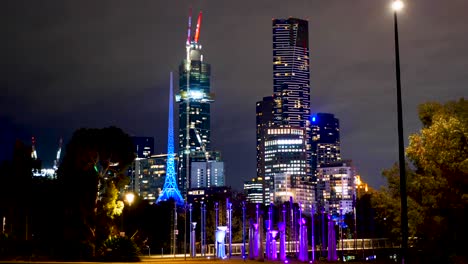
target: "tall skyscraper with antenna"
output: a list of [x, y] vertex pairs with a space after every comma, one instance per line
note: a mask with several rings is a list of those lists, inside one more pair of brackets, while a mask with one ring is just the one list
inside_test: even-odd
[[202, 46], [199, 42], [200, 31], [201, 27], [202, 13], [200, 12], [198, 16], [195, 34], [192, 40], [191, 31], [191, 9], [190, 11], [188, 25], [188, 31], [186, 45], [186, 57], [179, 67], [179, 92], [176, 96], [176, 99], [179, 104], [179, 165], [178, 186], [184, 195], [189, 187], [190, 189], [190, 166], [191, 160], [205, 161], [207, 162], [211, 153], [210, 105], [213, 101], [213, 94], [210, 93], [210, 79], [211, 73], [210, 64], [204, 62], [202, 53], [201, 52]]
[[166, 176], [165, 181], [162, 192], [158, 198], [157, 203], [162, 201], [166, 201], [173, 197], [177, 205], [184, 205], [184, 200], [182, 197], [177, 185], [176, 178], [174, 144], [174, 138], [173, 115], [173, 74], [171, 71], [170, 76], [170, 92], [169, 96], [168, 133], [168, 140], [167, 145], [168, 149], [167, 151], [166, 172]]

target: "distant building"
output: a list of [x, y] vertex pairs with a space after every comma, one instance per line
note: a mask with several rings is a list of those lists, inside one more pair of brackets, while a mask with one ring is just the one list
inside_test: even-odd
[[318, 209], [323, 211], [329, 214], [336, 215], [344, 214], [353, 212], [353, 200], [355, 196], [355, 187], [356, 173], [351, 161], [349, 160], [344, 160], [333, 163], [325, 164], [318, 168], [317, 179], [317, 203]]
[[[265, 196], [264, 190], [269, 188], [269, 182], [264, 182], [265, 176], [265, 142], [267, 134], [267, 128], [273, 125], [274, 121], [274, 101], [272, 96], [268, 96], [263, 98], [263, 100], [256, 103], [256, 140], [257, 162], [257, 173], [256, 184], [262, 184], [262, 196], [266, 197]], [[269, 204], [269, 199], [268, 197], [266, 201], [264, 198], [266, 204]], [[265, 195], [269, 196], [269, 194]], [[263, 185], [268, 184], [265, 186]]]
[[[272, 202], [280, 202], [285, 200], [289, 200], [289, 197], [285, 197], [288, 193], [293, 194], [294, 201], [301, 204], [305, 212], [310, 211], [313, 201], [313, 187], [307, 176], [306, 151], [306, 129], [300, 127], [284, 126], [273, 126], [267, 129], [267, 135], [265, 141], [265, 186], [264, 190], [265, 194], [264, 203], [268, 204]], [[282, 192], [276, 196], [276, 191]]]
[[137, 158], [147, 158], [154, 154], [154, 137], [132, 137], [133, 144], [135, 145], [135, 152], [137, 156]]
[[[198, 39], [201, 26], [201, 12], [200, 12], [195, 34], [191, 36], [191, 28], [189, 28], [186, 44], [186, 56], [179, 66], [179, 91], [176, 96], [176, 100], [179, 104], [179, 143], [178, 154], [179, 158], [178, 175], [178, 185], [179, 189], [183, 195], [187, 195], [187, 190], [193, 186], [191, 180], [197, 177], [190, 174], [194, 171], [190, 167], [192, 166], [191, 162], [201, 162], [196, 158], [212, 151], [211, 142], [211, 105], [214, 101], [214, 95], [211, 91], [211, 65], [205, 61], [202, 52], [202, 46]], [[202, 162], [206, 162], [205, 158]]]
[[160, 154], [158, 155], [153, 155], [148, 158], [138, 158], [134, 161], [131, 174], [131, 179], [129, 188], [136, 193], [142, 198], [140, 199], [146, 200], [151, 203], [155, 203], [157, 199], [163, 188], [166, 175], [166, 166], [167, 154]]
[[263, 182], [258, 182], [255, 178], [251, 180], [253, 181], [245, 181], [244, 184], [244, 193], [246, 196], [246, 201], [249, 203], [264, 203]]
[[292, 187], [291, 182], [291, 175], [287, 173], [277, 173], [274, 178], [274, 193], [273, 191], [274, 201], [277, 203], [282, 203], [290, 201], [290, 197], [296, 197], [295, 189]]
[[335, 162], [341, 160], [340, 141], [340, 134], [339, 121], [333, 114], [327, 113], [318, 113], [313, 115], [311, 119], [312, 135], [312, 169], [315, 174], [317, 169], [323, 165], [330, 164]]
[[214, 161], [211, 160], [207, 161], [203, 161], [191, 162], [191, 182], [190, 188], [199, 188], [216, 187], [225, 186], [224, 167], [224, 162], [220, 161]]
[[187, 195], [187, 203], [197, 204], [202, 202], [206, 204], [214, 204], [215, 202], [224, 203], [226, 200], [226, 198], [231, 198], [232, 192], [230, 187], [222, 186], [224, 187], [197, 188], [188, 190]]

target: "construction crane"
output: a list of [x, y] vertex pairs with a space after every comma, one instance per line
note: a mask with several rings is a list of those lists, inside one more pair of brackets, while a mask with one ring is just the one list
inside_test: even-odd
[[192, 129], [195, 133], [197, 140], [199, 143], [203, 153], [204, 153], [205, 159], [206, 160], [205, 165], [205, 170], [207, 181], [208, 179], [210, 180], [206, 183], [206, 187], [210, 187], [211, 185], [211, 177], [209, 177], [208, 172], [208, 165], [210, 156], [208, 151], [206, 149], [206, 145], [203, 141], [198, 130], [196, 128], [192, 128]]
[[197, 140], [199, 143], [202, 150], [203, 151], [207, 162], [209, 161], [209, 153], [206, 149], [206, 145], [205, 142], [202, 141], [199, 131], [195, 128], [192, 128], [192, 129], [195, 133]]
[[36, 145], [36, 140], [34, 136], [33, 135], [32, 140], [31, 153], [31, 157], [33, 160], [37, 160], [38, 156], [37, 158], [37, 153], [35, 145]]
[[61, 137], [59, 141], [59, 146], [57, 151], [56, 158], [54, 161], [54, 164], [53, 168], [56, 172], [58, 169], [60, 159], [62, 146], [63, 142], [63, 140]]

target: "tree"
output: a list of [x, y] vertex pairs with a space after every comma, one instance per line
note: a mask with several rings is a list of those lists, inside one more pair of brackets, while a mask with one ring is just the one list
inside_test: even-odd
[[[468, 201], [468, 101], [461, 99], [457, 101], [452, 101], [443, 105], [438, 103], [424, 103], [419, 108], [419, 116], [423, 126], [420, 132], [410, 136], [410, 142], [406, 152], [412, 168], [407, 165], [407, 176], [408, 213], [410, 237], [417, 237], [419, 245], [430, 251], [433, 256], [447, 257], [448, 255], [464, 253], [462, 246], [468, 234], [466, 229]], [[381, 221], [386, 214], [391, 221], [394, 234], [399, 232], [399, 205], [399, 176], [397, 166], [383, 172], [388, 181], [389, 186], [381, 191], [373, 198], [377, 213]]]
[[435, 103], [428, 103], [420, 106], [419, 111], [423, 127], [419, 133], [410, 136], [410, 143], [407, 149], [407, 156], [415, 166], [418, 177], [411, 182], [409, 189], [414, 198], [424, 209], [424, 224], [421, 229], [424, 234], [429, 247], [433, 250], [438, 249], [451, 252], [440, 252], [444, 254], [460, 253], [464, 252], [461, 246], [468, 234], [466, 229], [468, 197], [468, 102], [462, 98], [458, 101], [452, 101], [442, 105]]
[[[31, 234], [28, 230], [28, 225], [30, 221], [30, 211], [32, 183], [32, 169], [33, 161], [31, 157], [31, 146], [26, 145], [19, 140], [16, 140], [14, 146], [13, 153], [11, 161], [3, 161], [0, 167], [0, 171], [1, 175], [0, 179], [2, 183], [0, 191], [0, 211], [2, 219], [5, 217], [6, 223], [5, 230], [11, 237], [22, 240], [27, 240], [31, 238]], [[16, 188], [20, 186], [21, 192]]]
[[121, 189], [128, 181], [128, 177], [124, 173], [135, 157], [133, 144], [129, 136], [120, 129], [115, 127], [110, 127], [101, 129], [87, 129], [83, 128], [76, 131], [67, 145], [65, 154], [58, 172], [58, 179], [62, 187], [64, 201], [62, 205], [64, 212], [64, 239], [84, 244], [90, 243], [91, 248], [97, 242], [96, 238], [103, 240], [108, 238], [112, 230], [113, 218], [121, 213], [117, 199], [117, 189]]

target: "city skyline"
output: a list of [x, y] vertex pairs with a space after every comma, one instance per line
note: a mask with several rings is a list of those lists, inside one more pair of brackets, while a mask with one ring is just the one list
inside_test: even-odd
[[[345, 3], [337, 0], [317, 3], [302, 1], [292, 5], [284, 5], [281, 1], [226, 3], [201, 2], [194, 6], [190, 2], [172, 3], [117, 3], [111, 2], [74, 4], [49, 1], [21, 6], [19, 2], [9, 3], [2, 9], [7, 42], [2, 43], [1, 81], [0, 120], [2, 127], [2, 151], [6, 151], [7, 143], [17, 136], [26, 141], [35, 135], [38, 157], [52, 166], [59, 139], [63, 136], [65, 145], [75, 130], [81, 127], [103, 127], [113, 125], [120, 127], [131, 136], [155, 136], [155, 154], [165, 152], [167, 135], [167, 73], [177, 70], [180, 59], [185, 57], [183, 44], [186, 33], [186, 11], [191, 6], [196, 10], [203, 10], [204, 18], [202, 35], [205, 59], [213, 65], [212, 89], [217, 95], [212, 111], [212, 145], [221, 151], [226, 165], [226, 182], [241, 191], [243, 181], [256, 177], [255, 138], [255, 102], [272, 93], [271, 43], [271, 18], [289, 16], [308, 19], [311, 66], [311, 113], [332, 113], [340, 119], [341, 155], [343, 159], [352, 159], [361, 178], [375, 188], [385, 182], [379, 172], [397, 161], [397, 143], [392, 14], [389, 8], [390, 1]], [[444, 102], [466, 96], [468, 77], [463, 73], [468, 53], [464, 48], [468, 43], [467, 19], [462, 13], [468, 6], [467, 2], [430, 2], [418, 0], [410, 2], [400, 16], [400, 42], [402, 70], [403, 111], [405, 139], [420, 128], [416, 105], [428, 101]], [[2, 153], [2, 159], [11, 153]]]

